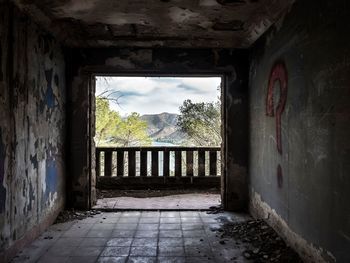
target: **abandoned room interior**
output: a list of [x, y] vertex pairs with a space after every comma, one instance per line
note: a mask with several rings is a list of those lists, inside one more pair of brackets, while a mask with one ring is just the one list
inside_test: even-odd
[[[350, 22], [350, 2], [343, 0], [154, 0], [122, 0], [118, 1], [84, 0], [46, 1], [0, 0], [0, 262], [303, 262], [350, 262]], [[222, 140], [219, 146], [163, 146], [101, 147], [96, 144], [96, 76], [165, 77], [219, 77], [221, 81], [220, 130]], [[216, 186], [221, 205], [203, 208], [205, 194], [196, 201], [197, 207], [159, 207], [154, 205], [120, 210], [117, 206], [94, 208], [101, 190], [156, 190], [201, 188], [205, 190]], [[174, 171], [169, 172], [169, 160], [174, 157]], [[173, 98], [182, 96], [174, 92]]]

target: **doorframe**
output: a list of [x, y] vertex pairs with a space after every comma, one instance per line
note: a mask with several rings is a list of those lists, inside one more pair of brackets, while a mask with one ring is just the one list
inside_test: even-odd
[[95, 98], [96, 86], [95, 77], [99, 76], [114, 77], [188, 77], [221, 77], [221, 134], [222, 138], [221, 149], [221, 184], [220, 188], [221, 198], [221, 204], [225, 210], [227, 206], [227, 195], [228, 191], [227, 186], [227, 131], [228, 124], [227, 111], [227, 104], [228, 82], [227, 80], [228, 72], [222, 72], [211, 71], [205, 72], [191, 72], [173, 73], [150, 71], [144, 72], [140, 71], [134, 72], [122, 72], [99, 71], [95, 72], [90, 72], [89, 85], [89, 107], [88, 111], [89, 141], [89, 170], [88, 187], [89, 185], [88, 202], [90, 210], [96, 201], [92, 193], [93, 189], [93, 181], [96, 182], [95, 165], [95, 145], [94, 141], [95, 129]]

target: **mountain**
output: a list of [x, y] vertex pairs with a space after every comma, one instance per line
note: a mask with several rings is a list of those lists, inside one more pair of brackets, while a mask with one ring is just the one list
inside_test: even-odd
[[176, 126], [178, 115], [164, 112], [159, 114], [152, 114], [142, 115], [141, 118], [142, 120], [147, 122], [148, 126], [147, 132], [154, 141], [165, 142], [170, 142], [176, 144], [180, 143], [186, 138], [185, 134], [178, 130], [177, 126]]

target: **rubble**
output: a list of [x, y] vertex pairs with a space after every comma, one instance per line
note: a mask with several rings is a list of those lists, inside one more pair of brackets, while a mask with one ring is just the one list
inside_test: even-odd
[[221, 239], [220, 244], [226, 244], [225, 239], [228, 238], [233, 238], [236, 240], [236, 244], [240, 244], [244, 248], [242, 253], [243, 257], [256, 263], [265, 262], [301, 263], [302, 261], [296, 252], [293, 251], [278, 235], [275, 231], [262, 220], [250, 220], [237, 223], [233, 223], [228, 221], [224, 222], [221, 220], [223, 224], [221, 228], [217, 228], [212, 230], [217, 232]]

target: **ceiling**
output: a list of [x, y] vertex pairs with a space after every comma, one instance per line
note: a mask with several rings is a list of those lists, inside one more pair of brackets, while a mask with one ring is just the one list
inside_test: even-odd
[[277, 20], [291, 4], [292, 0], [113, 0], [36, 0], [32, 1], [24, 0], [15, 0], [16, 4], [23, 10], [28, 13], [40, 24], [50, 31], [66, 45], [72, 47], [164, 47], [199, 48], [247, 48]]

